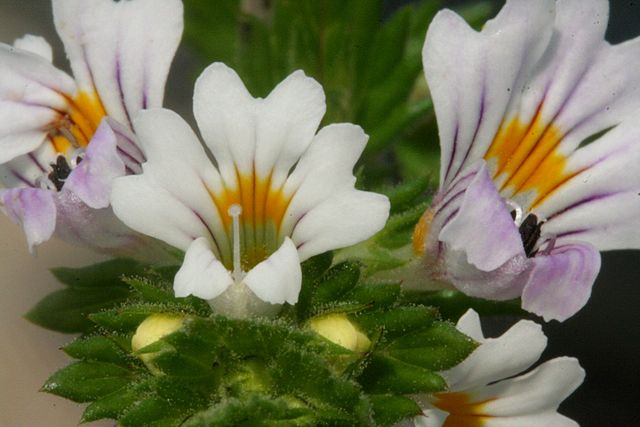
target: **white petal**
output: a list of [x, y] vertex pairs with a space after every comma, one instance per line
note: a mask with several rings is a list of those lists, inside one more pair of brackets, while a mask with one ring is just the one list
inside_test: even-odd
[[28, 34], [16, 40], [13, 45], [17, 49], [19, 49], [33, 53], [42, 57], [48, 61], [48, 62], [52, 62], [53, 58], [53, 53], [51, 45], [42, 37]]
[[119, 178], [114, 181], [111, 199], [112, 208], [119, 219], [128, 226], [137, 231], [164, 241], [170, 245], [186, 251], [193, 240], [198, 237], [210, 235], [208, 229], [196, 213], [153, 180], [143, 175], [133, 175]]
[[216, 253], [221, 257], [219, 250], [223, 253], [228, 250], [229, 242], [218, 211], [212, 197], [212, 193], [218, 193], [222, 187], [219, 175], [193, 131], [181, 117], [172, 111], [161, 109], [153, 109], [138, 113], [134, 121], [134, 125], [139, 142], [146, 154], [147, 161], [143, 166], [144, 176], [158, 188], [184, 207], [192, 211], [188, 218], [198, 217], [198, 223], [204, 223], [210, 230], [198, 236], [210, 235], [217, 244]]
[[183, 6], [180, 0], [141, 0], [116, 2], [112, 0], [53, 0], [54, 18], [57, 30], [64, 43], [73, 70], [81, 90], [91, 93], [96, 90], [108, 114], [119, 121], [128, 124], [135, 113], [141, 109], [161, 106], [168, 71], [182, 34], [183, 24]]
[[255, 158], [255, 148], [257, 120], [256, 115], [256, 101], [249, 93], [241, 80], [234, 70], [221, 63], [214, 63], [204, 70], [196, 82], [194, 93], [194, 114], [203, 139], [215, 158], [221, 173], [227, 185], [233, 189], [238, 186], [236, 167], [241, 174], [251, 174], [253, 170], [253, 162]]
[[17, 49], [0, 43], [0, 164], [34, 150], [45, 140], [47, 132], [46, 128], [65, 114], [68, 108], [67, 98], [75, 92], [75, 84], [69, 76], [55, 68], [52, 64], [42, 57], [27, 51]]
[[551, 36], [551, 25], [553, 21], [554, 2], [550, 0], [531, 2], [527, 0], [513, 0], [508, 2], [497, 17], [486, 24], [481, 33], [475, 32], [459, 17], [449, 10], [442, 11], [434, 19], [429, 28], [423, 51], [424, 68], [437, 115], [442, 150], [441, 185], [448, 185], [463, 168], [482, 157], [492, 140], [510, 103], [515, 103], [525, 84], [525, 80], [542, 54]]
[[480, 319], [479, 315], [474, 309], [469, 309], [461, 316], [456, 324], [457, 329], [462, 332], [466, 335], [479, 342], [484, 342], [485, 338], [482, 331]]
[[452, 391], [464, 390], [473, 388], [516, 375], [532, 366], [540, 357], [546, 346], [547, 340], [540, 326], [532, 321], [521, 320], [499, 337], [484, 340], [478, 348], [460, 364], [442, 374]]
[[191, 295], [208, 300], [212, 299], [220, 295], [234, 283], [230, 274], [221, 262], [217, 260], [206, 238], [201, 237], [193, 241], [186, 252], [183, 263], [174, 280], [174, 290], [176, 297], [185, 297]]
[[637, 193], [640, 186], [640, 151], [637, 143], [640, 138], [640, 125], [637, 117], [628, 120], [611, 131], [599, 140], [579, 150], [569, 159], [568, 168], [581, 172], [561, 186], [537, 209], [547, 220], [543, 227], [544, 233], [564, 239], [587, 241], [600, 250], [640, 248], [640, 198]]
[[444, 424], [448, 415], [447, 413], [436, 408], [432, 408], [424, 411], [424, 416], [417, 417], [413, 420], [415, 427], [443, 427]]
[[554, 411], [548, 411], [546, 412], [540, 412], [533, 414], [529, 414], [517, 416], [499, 417], [487, 418], [483, 419], [483, 427], [560, 427], [579, 427], [578, 423]]
[[256, 173], [259, 178], [264, 178], [273, 173], [272, 186], [278, 188], [283, 184], [291, 168], [299, 159], [312, 141], [326, 109], [324, 93], [321, 84], [297, 70], [276, 86], [266, 99], [259, 104], [256, 133], [256, 154], [255, 163]]
[[266, 259], [251, 269], [242, 281], [257, 297], [266, 302], [273, 304], [281, 304], [285, 302], [291, 304], [295, 304], [298, 300], [298, 296], [301, 288], [302, 276], [299, 257], [296, 248], [291, 239], [286, 238], [278, 250], [272, 254]]
[[295, 226], [292, 236], [292, 240], [296, 243], [301, 262], [313, 256], [330, 250], [350, 246], [365, 240], [372, 236], [383, 228], [389, 215], [390, 203], [386, 196], [374, 193], [348, 189], [335, 194], [312, 209], [301, 218]]
[[486, 399], [495, 399], [483, 404], [483, 412], [491, 415], [504, 417], [540, 413], [557, 409], [560, 403], [574, 391], [584, 380], [585, 372], [580, 366], [577, 360], [573, 358], [561, 357], [546, 362], [527, 374], [493, 384], [472, 392], [473, 401], [480, 402]]
[[314, 139], [312, 144], [302, 157], [294, 170], [287, 180], [283, 190], [284, 194], [292, 197], [281, 227], [281, 235], [290, 235], [298, 221], [312, 209], [324, 201], [337, 193], [354, 187], [355, 181], [353, 174], [353, 169], [365, 147], [368, 137], [359, 126], [348, 124], [334, 124], [321, 129]]
[[40, 187], [40, 180], [46, 176], [50, 169], [50, 164], [54, 163], [58, 155], [51, 143], [45, 143], [39, 145], [37, 149], [27, 154], [19, 156], [8, 162], [0, 165], [0, 184], [7, 188], [20, 187]]

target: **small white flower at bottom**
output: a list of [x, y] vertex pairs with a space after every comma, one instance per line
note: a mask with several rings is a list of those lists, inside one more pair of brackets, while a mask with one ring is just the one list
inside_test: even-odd
[[442, 373], [449, 386], [448, 391], [424, 397], [421, 402], [425, 415], [413, 419], [415, 427], [575, 427], [578, 423], [556, 412], [559, 404], [583, 382], [585, 373], [576, 358], [560, 357], [547, 361], [524, 375], [515, 376], [532, 366], [539, 358], [546, 346], [547, 339], [539, 325], [531, 321], [521, 320], [498, 338], [484, 338], [478, 314], [470, 309], [458, 321], [457, 328], [481, 344], [464, 362]]

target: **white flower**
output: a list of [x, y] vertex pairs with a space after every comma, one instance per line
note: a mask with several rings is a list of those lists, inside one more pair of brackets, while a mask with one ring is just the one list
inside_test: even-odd
[[316, 254], [357, 243], [369, 237], [382, 228], [388, 216], [389, 204], [387, 197], [354, 189], [355, 178], [351, 172], [368, 139], [360, 127], [350, 124], [329, 125], [315, 134], [325, 111], [325, 97], [320, 84], [298, 71], [289, 76], [264, 99], [253, 99], [235, 72], [218, 62], [205, 70], [196, 83], [194, 102], [195, 117], [208, 151], [203, 148], [195, 134], [180, 117], [168, 110], [156, 109], [140, 113], [135, 120], [135, 128], [147, 155], [142, 174], [117, 178], [111, 201], [116, 215], [130, 227], [185, 251], [185, 260], [175, 279], [174, 287], [177, 297], [193, 295], [209, 300], [216, 311], [235, 316], [270, 312], [283, 302], [296, 303], [301, 284], [301, 262]]
[[142, 109], [161, 106], [166, 78], [182, 33], [182, 2], [178, 0], [52, 0], [56, 29], [62, 40], [73, 72], [73, 77], [53, 66], [51, 46], [42, 38], [28, 35], [16, 41], [13, 46], [0, 44], [0, 183], [5, 189], [0, 192], [0, 202], [11, 219], [23, 226], [30, 249], [48, 239], [55, 231], [58, 236], [103, 250], [135, 245], [141, 239], [118, 221], [108, 207], [112, 180], [117, 176], [140, 172], [144, 154], [136, 143], [130, 118]]
[[484, 338], [478, 314], [470, 309], [458, 321], [457, 328], [480, 343], [479, 347], [462, 363], [442, 373], [449, 387], [448, 391], [428, 396], [424, 401], [424, 415], [413, 419], [417, 427], [572, 427], [578, 424], [557, 412], [558, 405], [575, 390], [583, 381], [585, 373], [575, 358], [561, 357], [545, 362], [526, 374], [514, 377], [532, 366], [539, 358], [546, 346], [547, 340], [539, 324], [522, 319], [497, 339]]
[[480, 33], [472, 29], [456, 14], [445, 9], [436, 16], [428, 31], [423, 52], [425, 72], [437, 115], [441, 148], [440, 190], [416, 230], [413, 247], [423, 258], [423, 267], [437, 278], [474, 297], [499, 300], [521, 298], [523, 308], [546, 318], [563, 321], [577, 312], [587, 301], [600, 267], [600, 250], [640, 248], [640, 85], [635, 71], [640, 67], [640, 37], [614, 46], [603, 40], [609, 13], [607, 0], [508, 0], [496, 18], [487, 22]]

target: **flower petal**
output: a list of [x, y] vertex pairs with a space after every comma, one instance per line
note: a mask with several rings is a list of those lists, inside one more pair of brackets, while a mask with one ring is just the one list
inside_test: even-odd
[[242, 281], [257, 297], [266, 302], [273, 304], [281, 304], [285, 302], [291, 304], [295, 304], [298, 300], [298, 296], [301, 288], [302, 278], [302, 274], [300, 264], [301, 261], [295, 246], [289, 237], [285, 239], [280, 248], [266, 259], [258, 264], [249, 271]]
[[267, 180], [273, 172], [272, 184], [276, 189], [283, 183], [290, 169], [310, 144], [325, 111], [325, 96], [320, 85], [300, 71], [294, 72], [277, 86], [266, 99], [254, 99], [249, 93], [235, 71], [220, 63], [214, 63], [205, 70], [197, 81], [194, 96], [194, 113], [204, 139], [217, 161], [225, 181], [232, 185], [235, 181], [235, 172], [231, 166], [237, 167], [241, 175], [251, 175], [255, 172], [257, 179]]
[[640, 128], [637, 118], [627, 120], [598, 140], [575, 152], [569, 160], [569, 168], [580, 172], [549, 196], [537, 210], [548, 219], [543, 228], [544, 232], [552, 236], [557, 236], [559, 241], [576, 240], [588, 242], [600, 250], [640, 248], [640, 198], [637, 193], [640, 188], [640, 151], [637, 143], [640, 137]]
[[118, 155], [116, 138], [115, 134], [106, 121], [103, 121], [90, 142], [80, 164], [71, 172], [64, 184], [63, 191], [72, 191], [88, 206], [95, 209], [105, 208], [109, 206], [113, 181], [116, 177], [125, 176], [125, 165]]
[[0, 165], [0, 182], [5, 188], [24, 187], [31, 187], [40, 188], [41, 181], [48, 173], [50, 169], [50, 164], [55, 163], [58, 154], [52, 145], [46, 143], [41, 145], [33, 151], [27, 154], [19, 156], [8, 162]]
[[[175, 224], [172, 228], [187, 230], [200, 230], [204, 227], [204, 234], [189, 234], [194, 238], [198, 236], [209, 236], [217, 244], [214, 251], [218, 257], [224, 257], [224, 253], [229, 250], [230, 243], [212, 195], [221, 191], [222, 186], [220, 177], [193, 131], [181, 117], [172, 111], [161, 109], [154, 109], [140, 112], [134, 120], [138, 141], [146, 154], [147, 162], [143, 165], [144, 175], [149, 191], [158, 191], [158, 197], [179, 205], [175, 212], [190, 211], [183, 218], [173, 217]], [[152, 235], [184, 250], [190, 245], [190, 241], [183, 241], [179, 244], [166, 229], [169, 223], [163, 223], [155, 232], [152, 223], [139, 231]], [[120, 217], [125, 221], [140, 221], [130, 216], [146, 213], [143, 217], [152, 213], [159, 216], [166, 216], [167, 212], [156, 212], [155, 209], [167, 210], [172, 208], [163, 204], [152, 204], [137, 213], [132, 211], [126, 214], [119, 208], [115, 208], [118, 215], [126, 215], [130, 218]], [[198, 224], [188, 226], [188, 221], [194, 221]]]
[[[529, 368], [539, 359], [547, 344], [547, 340], [539, 324], [527, 320], [521, 320], [499, 337], [482, 340], [480, 346], [460, 364], [449, 370], [442, 373], [443, 377], [447, 382], [451, 391], [465, 390], [481, 386], [496, 381], [513, 376]], [[480, 327], [479, 319], [476, 312], [471, 329], [475, 330]], [[462, 317], [461, 321], [466, 323], [471, 321]], [[458, 325], [458, 329], [465, 333], [465, 329]]]
[[493, 271], [514, 257], [524, 255], [524, 248], [520, 235], [505, 203], [500, 196], [484, 164], [478, 172], [467, 188], [461, 201], [458, 213], [440, 231], [439, 240], [447, 244], [448, 248], [466, 253], [467, 261], [483, 271]]
[[159, 239], [175, 247], [186, 250], [197, 237], [210, 235], [209, 231], [197, 213], [184, 204], [177, 198], [159, 185], [154, 179], [144, 175], [132, 175], [118, 178], [114, 181], [112, 190], [111, 203], [114, 213], [123, 223], [139, 232]]
[[180, 0], [141, 0], [116, 2], [112, 0], [53, 0], [53, 9], [56, 28], [63, 42], [81, 91], [89, 93], [97, 92], [108, 114], [122, 123], [128, 124], [135, 113], [142, 109], [161, 106], [169, 68], [181, 37], [183, 26], [183, 6]]
[[473, 402], [485, 402], [482, 406], [482, 412], [493, 416], [506, 417], [517, 416], [530, 414], [543, 413], [556, 410], [561, 402], [567, 397], [584, 381], [585, 372], [575, 358], [561, 357], [546, 362], [527, 374], [515, 378], [504, 380], [471, 392]]
[[18, 39], [14, 42], [13, 46], [17, 49], [30, 52], [40, 56], [47, 60], [49, 62], [53, 62], [53, 53], [51, 45], [47, 42], [45, 38], [38, 36], [28, 34]]
[[570, 317], [586, 304], [590, 296], [592, 287], [600, 268], [600, 254], [594, 247], [587, 243], [569, 244], [555, 247], [548, 255], [539, 255], [533, 258], [534, 265], [531, 274], [522, 294], [522, 307], [526, 310], [540, 315], [547, 321], [552, 319], [563, 321]]
[[234, 282], [230, 274], [221, 262], [217, 260], [206, 238], [200, 237], [192, 242], [185, 255], [184, 261], [174, 280], [174, 289], [176, 297], [185, 297], [191, 295], [207, 300], [213, 299], [221, 294], [231, 286]]
[[525, 84], [528, 76], [546, 48], [552, 32], [554, 2], [550, 0], [532, 2], [525, 0], [512, 0], [507, 2], [496, 18], [486, 23], [481, 33], [475, 32], [462, 18], [448, 10], [440, 12], [429, 27], [423, 51], [424, 68], [437, 116], [442, 152], [441, 185], [445, 186], [452, 182], [458, 173], [484, 155], [500, 125], [509, 105], [515, 103]]
[[68, 108], [68, 99], [75, 91], [75, 83], [67, 74], [58, 70], [46, 59], [33, 53], [0, 44], [0, 163], [4, 163], [24, 154], [31, 152], [46, 140], [48, 126], [63, 116]]
[[309, 211], [296, 224], [291, 238], [296, 244], [301, 262], [315, 255], [331, 250], [350, 246], [365, 240], [372, 236], [383, 228], [389, 215], [390, 203], [387, 197], [376, 193], [349, 189], [338, 192]]
[[8, 190], [0, 190], [0, 199], [9, 218], [14, 222], [22, 226], [26, 235], [29, 251], [33, 254], [35, 250], [35, 246], [48, 240], [52, 235], [56, 226], [56, 219], [57, 213], [53, 193], [47, 190], [32, 188], [17, 188]]

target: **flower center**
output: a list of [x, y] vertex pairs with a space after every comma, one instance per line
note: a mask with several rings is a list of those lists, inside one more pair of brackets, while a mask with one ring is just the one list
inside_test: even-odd
[[228, 209], [228, 213], [232, 220], [233, 257], [233, 268], [232, 277], [236, 283], [240, 283], [244, 277], [245, 273], [242, 269], [241, 256], [240, 227], [240, 220], [239, 218], [242, 213], [242, 207], [238, 204], [233, 204]]

